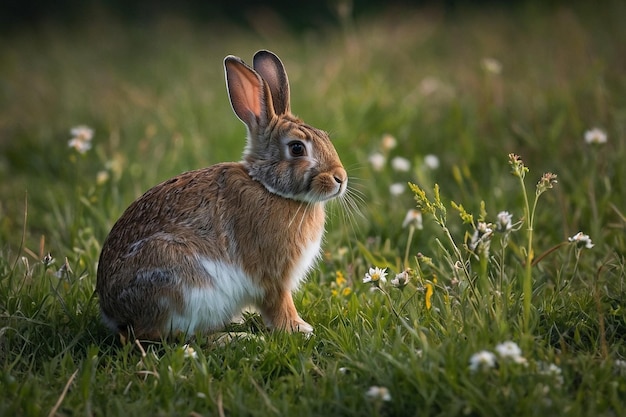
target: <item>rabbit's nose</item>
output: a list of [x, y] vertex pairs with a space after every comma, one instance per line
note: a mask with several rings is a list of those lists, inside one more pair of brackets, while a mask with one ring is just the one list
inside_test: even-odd
[[336, 183], [340, 185], [347, 181], [347, 174], [345, 170], [341, 167], [337, 168], [333, 174], [333, 177]]

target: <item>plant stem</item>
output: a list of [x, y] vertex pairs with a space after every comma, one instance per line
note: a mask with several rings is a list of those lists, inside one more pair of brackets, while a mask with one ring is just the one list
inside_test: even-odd
[[527, 248], [524, 279], [523, 282], [523, 325], [524, 333], [528, 336], [530, 329], [530, 316], [532, 293], [532, 271], [533, 249], [532, 243], [533, 239], [533, 222], [534, 210], [536, 206], [537, 198], [535, 200], [532, 212], [529, 205], [528, 196], [523, 179], [520, 177], [525, 206], [525, 216], [527, 220]]
[[606, 330], [603, 311], [602, 304], [600, 296], [600, 288], [599, 283], [600, 275], [604, 267], [604, 264], [598, 268], [594, 278], [593, 296], [598, 317], [599, 330], [600, 336], [600, 349], [603, 359], [605, 359], [609, 356], [607, 340], [606, 339]]
[[489, 295], [489, 291], [491, 287], [489, 281], [487, 272], [489, 259], [488, 260], [489, 255], [486, 250], [485, 253], [481, 253], [479, 259], [479, 267], [480, 265], [479, 274], [480, 292], [483, 297], [487, 297]]
[[533, 259], [532, 267], [536, 265], [549, 255], [557, 250], [563, 246], [568, 245], [570, 242], [565, 241], [558, 244], [547, 250], [541, 254], [536, 258]]
[[532, 225], [528, 229], [528, 237], [527, 258], [525, 266], [525, 273], [523, 285], [523, 315], [524, 329], [525, 333], [528, 333], [530, 328], [530, 316], [532, 292], [532, 266], [533, 250], [532, 246], [533, 232]]
[[384, 294], [395, 317], [399, 319], [400, 321], [404, 321], [403, 320], [401, 316], [397, 310], [395, 309], [393, 301], [389, 293], [383, 289], [379, 287], [375, 287]]
[[411, 244], [415, 228], [416, 227], [411, 224], [409, 227], [409, 234], [406, 247], [404, 259], [404, 269], [410, 268], [409, 267], [409, 263], [408, 261], [410, 249]]

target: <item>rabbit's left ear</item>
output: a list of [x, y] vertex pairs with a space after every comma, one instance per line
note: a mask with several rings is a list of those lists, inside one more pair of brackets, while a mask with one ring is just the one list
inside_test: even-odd
[[265, 81], [268, 85], [271, 93], [274, 112], [278, 115], [286, 114], [290, 112], [290, 92], [288, 78], [283, 64], [279, 58], [271, 52], [266, 50], [260, 50], [254, 55], [253, 62], [253, 68]]
[[248, 66], [239, 58], [231, 55], [226, 57], [224, 61], [227, 87], [232, 108], [239, 119], [245, 123], [250, 131], [254, 131], [257, 127], [264, 127], [274, 116], [274, 109], [272, 105], [272, 98], [267, 88], [267, 85], [258, 73]]

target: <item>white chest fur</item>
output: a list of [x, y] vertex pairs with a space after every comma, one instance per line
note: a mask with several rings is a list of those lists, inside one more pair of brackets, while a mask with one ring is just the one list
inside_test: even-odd
[[292, 291], [296, 290], [306, 277], [307, 273], [321, 253], [320, 251], [322, 236], [321, 232], [318, 237], [309, 241], [303, 249], [299, 259], [294, 268], [291, 278], [291, 283], [290, 287]]

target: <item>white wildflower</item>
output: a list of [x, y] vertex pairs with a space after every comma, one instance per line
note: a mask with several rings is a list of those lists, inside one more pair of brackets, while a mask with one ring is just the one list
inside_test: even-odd
[[476, 353], [471, 356], [470, 361], [469, 369], [473, 372], [480, 370], [486, 370], [495, 367], [496, 363], [496, 355], [489, 351], [484, 350]]
[[440, 164], [439, 158], [435, 155], [433, 154], [429, 154], [424, 157], [424, 163], [429, 169], [434, 170], [438, 168]]
[[510, 341], [506, 341], [497, 345], [495, 349], [501, 358], [515, 362], [515, 363], [524, 364], [528, 361], [522, 356], [522, 352], [519, 346], [514, 342]]
[[409, 283], [410, 279], [410, 275], [409, 270], [404, 270], [404, 271], [395, 275], [395, 276], [390, 282], [393, 286], [401, 289], [403, 288]]
[[412, 226], [419, 230], [423, 229], [422, 214], [419, 210], [413, 209], [407, 210], [407, 212], [402, 224], [402, 227], [405, 228], [408, 226]]
[[473, 251], [479, 254], [482, 253], [488, 254], [490, 245], [490, 241], [493, 235], [493, 230], [491, 227], [491, 225], [484, 222], [478, 222], [477, 226], [472, 236], [471, 240], [469, 244], [469, 248]]
[[406, 185], [403, 183], [394, 183], [390, 185], [389, 190], [390, 194], [393, 196], [398, 196], [404, 193], [406, 189]]
[[491, 228], [491, 224], [490, 224], [483, 222], [478, 222], [477, 229], [482, 235], [489, 235], [493, 233], [493, 231]]
[[93, 138], [94, 133], [93, 129], [87, 126], [83, 125], [79, 125], [74, 127], [70, 129], [70, 132], [73, 137], [78, 138], [89, 141]]
[[395, 156], [391, 161], [391, 165], [394, 170], [400, 172], [407, 172], [409, 171], [411, 166], [410, 161], [406, 158], [398, 156]]
[[366, 393], [366, 396], [371, 399], [377, 401], [383, 401], [388, 402], [392, 399], [388, 389], [385, 387], [371, 386]]
[[88, 151], [91, 147], [91, 141], [94, 134], [94, 130], [86, 126], [81, 126], [74, 127], [70, 131], [71, 135], [73, 136], [68, 143], [68, 146], [75, 149], [79, 153], [83, 154]]
[[596, 128], [592, 128], [594, 129], [587, 130], [584, 135], [584, 139], [587, 144], [596, 144], [598, 145], [607, 143], [607, 134], [602, 129]]
[[385, 156], [380, 153], [375, 153], [369, 156], [369, 161], [375, 171], [381, 171], [384, 167], [386, 161]]
[[387, 276], [386, 268], [380, 269], [382, 268], [375, 267], [373, 268], [369, 268], [369, 272], [365, 274], [363, 279], [363, 283], [368, 283], [370, 282], [377, 285], [381, 282], [386, 282], [386, 274]]
[[184, 357], [187, 358], [189, 358], [196, 359], [198, 355], [194, 348], [190, 346], [187, 344], [186, 344], [182, 346], [182, 348], [184, 353]]
[[496, 219], [496, 231], [504, 233], [509, 231], [513, 228], [512, 221], [512, 215], [507, 211], [502, 211], [497, 214]]
[[584, 247], [588, 249], [589, 249], [593, 248], [594, 244], [593, 244], [591, 239], [588, 235], [581, 233], [583, 232], [578, 232], [577, 234], [573, 236], [568, 238], [568, 242], [575, 243], [578, 248], [580, 248]]

